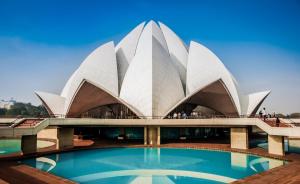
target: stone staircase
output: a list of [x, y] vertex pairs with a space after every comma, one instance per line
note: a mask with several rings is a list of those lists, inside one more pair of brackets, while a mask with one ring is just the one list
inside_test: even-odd
[[42, 121], [44, 119], [25, 119], [19, 123], [18, 124], [13, 127], [15, 128], [27, 128], [34, 127]]

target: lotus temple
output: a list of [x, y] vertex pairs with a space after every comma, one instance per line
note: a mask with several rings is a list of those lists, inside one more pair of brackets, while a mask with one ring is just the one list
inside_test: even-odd
[[[269, 183], [262, 181], [278, 182], [282, 176], [273, 172], [282, 173], [292, 170], [300, 171], [297, 166], [300, 162], [300, 129], [294, 121], [273, 117], [263, 118], [256, 114], [271, 91], [263, 89], [257, 93], [246, 94], [241, 91], [238, 82], [217, 55], [205, 46], [194, 41], [186, 43], [168, 27], [160, 22], [148, 21], [138, 25], [117, 43], [112, 41], [101, 45], [89, 54], [68, 79], [60, 94], [38, 91], [34, 92], [48, 112], [48, 117], [34, 118], [0, 119], [0, 137], [19, 140], [19, 152], [6, 155], [0, 153], [0, 159], [14, 158], [18, 160], [20, 171], [26, 173], [35, 172], [48, 181], [59, 183], [164, 183], [168, 184], [177, 183]], [[2, 175], [9, 180], [11, 175], [0, 168], [0, 184]], [[289, 172], [285, 176], [300, 182], [299, 178]], [[268, 179], [263, 173], [270, 173]], [[8, 164], [5, 168], [16, 167]]]

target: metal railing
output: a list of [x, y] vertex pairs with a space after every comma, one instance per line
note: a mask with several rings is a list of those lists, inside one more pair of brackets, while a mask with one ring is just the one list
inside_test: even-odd
[[249, 115], [242, 115], [238, 116], [232, 115], [191, 115], [172, 117], [174, 116], [104, 116], [90, 115], [86, 115], [78, 117], [67, 116], [62, 114], [53, 114], [49, 117], [52, 118], [83, 118], [102, 119], [208, 119], [227, 118], [243, 118], [252, 117]]

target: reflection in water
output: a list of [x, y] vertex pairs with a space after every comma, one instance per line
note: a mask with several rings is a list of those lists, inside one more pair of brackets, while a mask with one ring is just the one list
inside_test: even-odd
[[231, 166], [234, 167], [238, 168], [239, 169], [246, 169], [248, 165], [248, 155], [246, 154], [232, 152], [230, 153], [231, 155]]
[[249, 155], [240, 153], [237, 153], [231, 152], [231, 166], [236, 168], [237, 169], [247, 169], [248, 167], [252, 169], [253, 171], [258, 172], [261, 170], [266, 170], [274, 168], [280, 166], [284, 164], [284, 161], [280, 160], [273, 159], [261, 157], [254, 159], [252, 159], [249, 163]]
[[52, 170], [56, 165], [56, 162], [54, 160], [44, 157], [39, 157], [37, 158], [36, 159], [36, 168], [40, 169], [47, 168], [49, 169], [45, 170], [48, 172]]
[[113, 148], [111, 149], [100, 149], [71, 152], [47, 156], [34, 159], [25, 160], [24, 163], [65, 178], [71, 179], [76, 182], [85, 183], [112, 183], [116, 184], [121, 183], [141, 183], [145, 184], [150, 183], [185, 183], [189, 184], [194, 183], [203, 183], [207, 184], [218, 183], [226, 183], [258, 173], [283, 164], [283, 161], [239, 153], [235, 153], [218, 151], [203, 150], [181, 149], [155, 148]]

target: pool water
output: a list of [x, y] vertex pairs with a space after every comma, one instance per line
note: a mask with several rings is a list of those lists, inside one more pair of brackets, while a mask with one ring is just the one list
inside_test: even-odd
[[[21, 140], [19, 139], [1, 139], [0, 142], [0, 155], [8, 154], [13, 153], [20, 152], [21, 150]], [[39, 140], [37, 142], [37, 148], [42, 148], [51, 146], [55, 144], [55, 143], [49, 141]]]
[[131, 184], [151, 184], [169, 184], [180, 183], [184, 184], [203, 183], [207, 184], [220, 183], [229, 183], [248, 176], [265, 171], [271, 168], [285, 164], [284, 161], [266, 158], [257, 156], [238, 153], [218, 151], [171, 148], [112, 148], [108, 149], [99, 149], [79, 151], [57, 154], [20, 161], [31, 166], [64, 178], [80, 183], [92, 184], [96, 183]]

